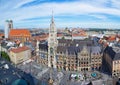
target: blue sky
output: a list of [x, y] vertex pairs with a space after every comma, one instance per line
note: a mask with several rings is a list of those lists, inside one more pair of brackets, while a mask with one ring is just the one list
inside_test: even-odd
[[48, 28], [50, 23], [52, 12], [53, 9], [54, 13], [55, 23], [57, 28], [64, 27], [74, 27], [93, 28], [120, 28], [120, 0], [0, 0], [0, 28], [4, 28], [5, 20], [11, 19], [14, 23], [14, 28], [34, 28], [32, 27], [39, 28]]

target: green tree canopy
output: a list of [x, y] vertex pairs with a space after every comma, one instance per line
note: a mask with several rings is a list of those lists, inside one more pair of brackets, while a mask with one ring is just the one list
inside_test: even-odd
[[6, 52], [2, 51], [1, 52], [1, 57], [9, 61], [10, 61], [10, 57], [9, 56]]

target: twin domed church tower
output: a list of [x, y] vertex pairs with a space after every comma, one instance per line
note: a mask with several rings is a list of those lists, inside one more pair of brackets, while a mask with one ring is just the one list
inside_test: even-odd
[[52, 14], [51, 24], [50, 25], [49, 32], [48, 45], [48, 67], [51, 67], [56, 68], [56, 55], [58, 42], [57, 39], [57, 30], [54, 22], [54, 18]]

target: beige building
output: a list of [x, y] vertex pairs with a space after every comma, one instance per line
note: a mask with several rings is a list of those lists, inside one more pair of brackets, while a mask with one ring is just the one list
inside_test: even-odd
[[[37, 43], [39, 44], [37, 44], [38, 46], [37, 52], [38, 51], [36, 55], [39, 56], [37, 58], [37, 62], [43, 65], [46, 65], [47, 67], [48, 63], [48, 52], [47, 54], [48, 50], [47, 51], [48, 47], [49, 46], [42, 44]], [[40, 52], [39, 50], [40, 48]], [[39, 57], [40, 56], [42, 57]]]
[[90, 65], [91, 67], [90, 56], [90, 48], [88, 48], [84, 46], [81, 52], [79, 53], [78, 54], [78, 70], [81, 71], [90, 71], [91, 69]]
[[91, 59], [91, 67], [93, 71], [95, 69], [100, 70], [101, 69], [102, 61], [102, 57], [103, 53], [102, 53], [100, 48], [97, 46], [95, 47], [93, 47], [91, 51], [91, 56], [90, 61]]
[[[103, 56], [104, 65], [102, 66], [107, 69], [108, 69], [107, 72], [109, 72], [112, 76], [113, 77], [119, 77], [120, 79], [120, 48], [118, 47], [111, 47], [107, 46], [105, 49]], [[107, 66], [106, 67], [106, 65], [107, 65]]]
[[23, 62], [31, 58], [31, 52], [30, 48], [29, 48], [25, 46], [22, 47], [14, 48], [10, 50], [10, 57], [11, 61], [15, 64], [18, 64]]
[[[62, 70], [77, 71], [87, 71], [96, 70], [100, 70], [102, 63], [102, 55], [101, 48], [98, 46], [92, 46], [92, 41], [80, 40], [68, 40], [58, 39], [58, 43], [56, 55], [56, 67], [58, 70]], [[48, 64], [48, 47], [46, 42], [46, 44], [42, 42], [39, 43], [39, 48], [38, 61], [40, 64], [45, 65], [47, 66]], [[55, 58], [51, 57], [51, 61], [53, 61], [53, 59]], [[82, 44], [83, 46], [80, 45]]]
[[118, 76], [120, 79], [120, 59], [119, 60], [115, 60], [114, 59], [113, 64], [112, 68], [113, 66], [112, 70], [113, 68], [112, 72], [113, 70], [112, 74], [113, 73], [112, 75], [114, 76]]

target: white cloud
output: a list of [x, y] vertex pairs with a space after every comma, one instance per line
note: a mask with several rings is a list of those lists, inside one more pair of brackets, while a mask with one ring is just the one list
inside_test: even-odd
[[[31, 6], [20, 8], [21, 6], [30, 2], [31, 2], [35, 0], [12, 0], [16, 2], [10, 2], [9, 0], [7, 4], [2, 4], [0, 9], [0, 13], [3, 13], [1, 14], [0, 15], [0, 21], [1, 19], [0, 23], [4, 24], [2, 23], [7, 19], [12, 19], [17, 22], [21, 21], [20, 20], [32, 18], [37, 17], [41, 17], [45, 16], [43, 17], [49, 16], [51, 15], [51, 11], [54, 10], [54, 15], [74, 15], [72, 16], [79, 15], [86, 15], [94, 17], [105, 20], [107, 19], [107, 16], [103, 15], [100, 14], [106, 14], [120, 17], [120, 10], [119, 8], [115, 8], [107, 7], [106, 4], [107, 4], [111, 1], [109, 0], [85, 0], [87, 1], [83, 0], [82, 2], [78, 0], [79, 1], [73, 2], [69, 2], [59, 3], [55, 2], [57, 3], [45, 3], [32, 6]], [[115, 0], [112, 0], [114, 7], [117, 3], [117, 6], [120, 5], [120, 1], [118, 4], [117, 2], [119, 1]]]
[[120, 0], [111, 0], [112, 6], [116, 8], [120, 9]]
[[14, 8], [18, 8], [25, 4], [35, 1], [36, 0], [22, 0], [18, 1], [18, 2]]
[[91, 14], [90, 16], [103, 20], [109, 19], [104, 15], [96, 14], [95, 14]]

